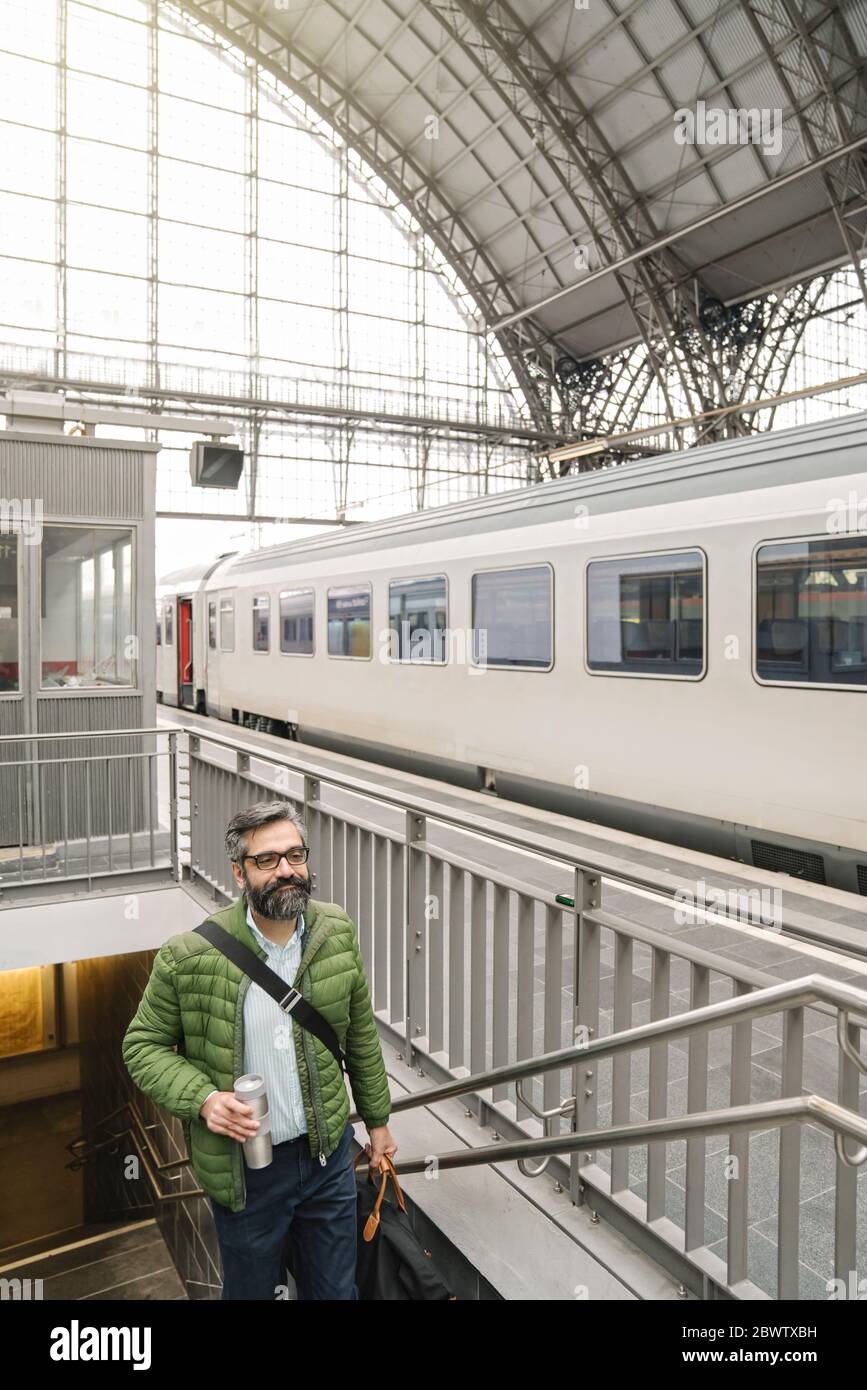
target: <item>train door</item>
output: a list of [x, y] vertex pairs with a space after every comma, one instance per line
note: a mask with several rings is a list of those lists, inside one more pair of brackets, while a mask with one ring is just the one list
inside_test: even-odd
[[219, 661], [218, 638], [218, 605], [216, 597], [206, 594], [205, 603], [207, 618], [207, 642], [205, 662], [206, 710], [211, 716], [219, 717]]
[[177, 648], [179, 707], [194, 708], [195, 698], [193, 684], [193, 654], [192, 599], [179, 597], [177, 605], [177, 627], [178, 633]]

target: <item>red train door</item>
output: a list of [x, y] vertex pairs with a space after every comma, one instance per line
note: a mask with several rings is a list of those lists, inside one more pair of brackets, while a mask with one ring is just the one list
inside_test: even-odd
[[179, 705], [194, 708], [192, 626], [192, 599], [179, 597], [177, 607], [178, 635], [177, 647], [178, 657], [178, 677]]

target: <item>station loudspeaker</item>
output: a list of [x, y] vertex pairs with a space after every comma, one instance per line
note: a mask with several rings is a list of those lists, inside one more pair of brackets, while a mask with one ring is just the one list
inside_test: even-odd
[[209, 443], [197, 440], [192, 446], [190, 452], [190, 475], [193, 486], [232, 489], [237, 489], [243, 471], [244, 459], [243, 449], [236, 445], [221, 443]]

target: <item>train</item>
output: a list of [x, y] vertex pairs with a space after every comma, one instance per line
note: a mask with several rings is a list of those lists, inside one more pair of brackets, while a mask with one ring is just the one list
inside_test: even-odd
[[165, 576], [157, 586], [157, 699], [169, 705], [661, 841], [867, 896], [867, 412], [843, 418], [716, 442], [241, 553], [231, 552]]

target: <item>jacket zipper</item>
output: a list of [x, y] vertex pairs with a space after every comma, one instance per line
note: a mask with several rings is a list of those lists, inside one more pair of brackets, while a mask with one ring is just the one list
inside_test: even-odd
[[[235, 1078], [243, 1074], [243, 1012], [245, 993], [253, 981], [245, 974], [240, 984], [236, 1007], [235, 1052], [234, 1060]], [[234, 1144], [238, 1166], [238, 1173], [236, 1183], [236, 1196], [240, 1197], [242, 1206], [246, 1206], [246, 1183], [244, 1173], [244, 1159], [241, 1144]]]
[[[322, 1148], [324, 1129], [316, 1102], [318, 1082], [318, 1072], [316, 1086], [314, 1082], [315, 1056], [313, 1054], [312, 1043], [308, 1029], [302, 1029], [299, 1023], [298, 1028], [301, 1035], [303, 1048], [308, 1070], [308, 1084], [310, 1089], [311, 1103], [314, 1113], [319, 1151], [318, 1158], [321, 1166], [326, 1166], [326, 1158]], [[303, 983], [298, 985], [298, 978], [296, 973], [296, 980], [293, 986], [303, 998]]]

